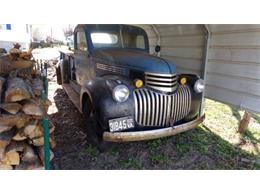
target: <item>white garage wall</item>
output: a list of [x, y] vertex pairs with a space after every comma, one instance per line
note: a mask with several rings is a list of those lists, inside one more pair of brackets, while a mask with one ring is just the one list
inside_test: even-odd
[[260, 25], [208, 25], [212, 34], [210, 43], [208, 67], [207, 68], [207, 80], [206, 97], [233, 104], [242, 108], [260, 112]]
[[196, 74], [201, 75], [202, 70], [205, 44], [205, 30], [203, 25], [156, 25], [161, 37], [161, 57], [169, 60], [175, 63], [177, 67], [177, 73], [192, 73]]
[[[206, 88], [206, 97], [220, 101], [232, 104], [239, 107], [253, 111], [260, 112], [260, 25], [208, 25], [211, 32], [211, 36], [210, 45], [208, 53], [208, 60]], [[199, 75], [203, 74], [206, 33], [203, 25], [155, 25], [160, 34], [161, 42], [161, 57], [171, 60], [176, 64], [178, 73], [194, 73]], [[151, 25], [142, 25], [148, 34], [151, 47], [151, 53], [154, 53], [154, 47], [157, 43], [157, 37]]]

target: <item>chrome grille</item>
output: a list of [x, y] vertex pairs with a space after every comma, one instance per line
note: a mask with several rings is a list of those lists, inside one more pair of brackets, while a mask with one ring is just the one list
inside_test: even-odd
[[177, 75], [175, 74], [159, 74], [146, 72], [145, 75], [145, 80], [146, 86], [163, 92], [174, 92], [177, 88]]
[[135, 108], [135, 119], [138, 124], [144, 126], [169, 126], [171, 122], [176, 122], [182, 119], [189, 113], [191, 105], [191, 94], [189, 88], [186, 86], [180, 86], [177, 92], [171, 95], [162, 94], [146, 89], [140, 89], [134, 91]]
[[118, 73], [122, 74], [123, 73], [123, 69], [119, 67], [110, 65], [103, 64], [97, 63], [96, 65], [97, 69], [103, 70], [111, 72]]

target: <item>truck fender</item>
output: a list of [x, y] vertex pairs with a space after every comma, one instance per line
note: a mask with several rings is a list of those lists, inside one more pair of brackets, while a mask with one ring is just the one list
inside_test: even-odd
[[86, 81], [83, 85], [81, 89], [80, 96], [80, 108], [82, 111], [83, 113], [83, 104], [86, 103], [88, 104], [90, 109], [88, 112], [89, 115], [94, 112], [98, 108], [99, 104], [99, 97], [106, 96], [108, 95], [107, 87], [105, 81], [106, 83], [106, 80], [101, 78], [94, 78], [96, 79]]

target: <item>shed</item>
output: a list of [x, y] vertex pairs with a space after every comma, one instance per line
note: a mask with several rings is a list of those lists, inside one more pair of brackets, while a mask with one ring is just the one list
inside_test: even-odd
[[219, 101], [232, 104], [240, 108], [256, 112], [260, 112], [260, 25], [233, 25], [229, 24], [225, 25], [216, 24], [206, 25], [187, 24], [183, 25], [179, 24], [174, 24], [170, 25], [139, 25], [147, 32], [151, 49], [149, 53], [154, 53], [154, 48], [157, 44], [161, 46], [161, 51], [158, 55], [174, 62], [177, 67], [177, 72], [182, 73], [194, 73], [199, 75], [206, 80], [206, 86], [205, 97]]

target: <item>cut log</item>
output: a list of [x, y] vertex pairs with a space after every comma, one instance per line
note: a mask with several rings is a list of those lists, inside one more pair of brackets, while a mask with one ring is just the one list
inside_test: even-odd
[[19, 165], [15, 166], [15, 170], [44, 170], [44, 168], [40, 161], [38, 157], [37, 156], [37, 160], [31, 163], [27, 162], [23, 162], [23, 160]]
[[20, 158], [19, 153], [15, 151], [10, 151], [12, 152], [7, 152], [4, 157], [2, 161], [0, 161], [4, 164], [9, 165], [19, 165], [20, 163]]
[[[44, 137], [43, 136], [41, 137], [35, 138], [30, 140], [30, 144], [31, 144], [38, 147], [43, 146], [44, 146]], [[49, 139], [51, 147], [55, 148], [54, 147], [56, 146], [56, 141], [55, 143], [54, 139], [51, 138]]]
[[240, 133], [244, 133], [248, 127], [251, 117], [251, 113], [250, 113], [246, 111], [245, 110], [243, 117], [240, 122], [239, 125], [238, 132]]
[[51, 137], [50, 142], [50, 146], [53, 150], [55, 148], [57, 144], [54, 137], [54, 134], [51, 134], [50, 137]]
[[30, 143], [35, 146], [40, 147], [38, 146], [43, 146], [44, 144], [44, 137], [41, 137], [37, 138], [31, 139]]
[[11, 59], [10, 55], [3, 55], [5, 56], [1, 56], [0, 59], [0, 74], [3, 75], [9, 74], [9, 72], [13, 70], [14, 69], [16, 69], [12, 66]]
[[5, 102], [15, 102], [20, 101], [26, 99], [30, 99], [31, 97], [31, 91], [30, 87], [23, 79], [16, 77], [12, 78], [10, 78], [8, 79], [8, 83], [7, 90], [5, 94]]
[[[44, 147], [41, 147], [37, 148], [37, 151], [39, 156], [42, 163], [43, 165], [44, 163]], [[52, 150], [50, 150], [50, 161], [53, 160], [54, 156], [54, 154]]]
[[5, 78], [1, 77], [0, 78], [0, 101], [1, 103], [2, 90], [5, 80]]
[[42, 100], [39, 98], [38, 97], [35, 101], [37, 105], [43, 106], [45, 108], [45, 112], [47, 112], [49, 107], [50, 105], [51, 107], [52, 103], [49, 99], [43, 100]]
[[26, 143], [23, 141], [16, 141], [12, 140], [10, 144], [6, 147], [6, 152], [16, 151], [17, 152], [23, 152], [26, 146]]
[[20, 113], [19, 113], [15, 115], [8, 115], [6, 114], [0, 115], [0, 125], [5, 126], [12, 126], [10, 127], [16, 126], [17, 128], [21, 128], [25, 126], [25, 124], [29, 121], [31, 117], [27, 115]]
[[0, 160], [4, 158], [5, 151], [7, 146], [9, 143], [8, 141], [4, 140], [0, 140]]
[[41, 92], [42, 92], [44, 88], [43, 85], [43, 81], [39, 78], [35, 78], [33, 81], [32, 85], [32, 89], [35, 96], [41, 96]]
[[0, 125], [0, 133], [11, 130], [12, 128], [12, 126]]
[[27, 139], [27, 138], [24, 134], [23, 130], [20, 129], [16, 134], [16, 135], [12, 137], [12, 140], [17, 141], [22, 141]]
[[30, 60], [25, 60], [21, 58], [17, 57], [15, 60], [13, 57], [14, 56], [7, 54], [9, 55], [4, 55], [0, 57], [0, 75], [6, 76], [4, 75], [9, 75], [10, 72], [17, 69], [32, 68], [34, 64], [34, 62]]
[[0, 160], [4, 158], [5, 150], [7, 146], [11, 141], [12, 138], [16, 131], [17, 130], [13, 129], [12, 130], [5, 132], [1, 133], [0, 136]]
[[9, 113], [13, 114], [17, 114], [19, 110], [21, 110], [22, 107], [23, 106], [18, 103], [2, 103], [4, 104], [0, 104], [0, 108], [1, 108]]
[[27, 145], [25, 148], [23, 155], [21, 159], [22, 161], [27, 162], [35, 162], [38, 158], [38, 157], [35, 152], [33, 148], [31, 146]]
[[13, 166], [4, 164], [0, 164], [0, 170], [13, 170]]
[[54, 124], [49, 120], [49, 133], [52, 134], [54, 132], [55, 128]]
[[29, 136], [38, 126], [38, 120], [32, 120], [24, 127], [23, 131], [25, 135], [29, 137]]
[[44, 113], [42, 109], [38, 104], [37, 106], [37, 103], [31, 100], [28, 101], [24, 104], [22, 109], [25, 114], [30, 115], [31, 115], [39, 117], [43, 117], [44, 115]]
[[16, 60], [11, 62], [12, 66], [16, 68], [13, 69], [23, 68], [26, 68], [33, 67], [34, 62], [30, 60], [25, 60], [21, 58], [19, 58]]

